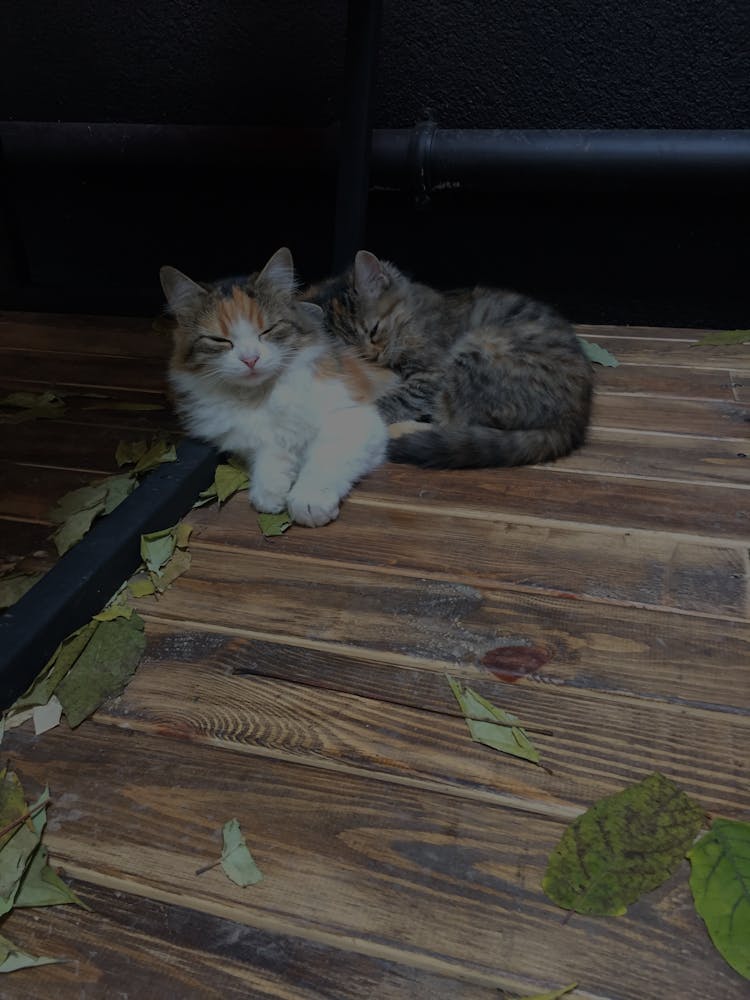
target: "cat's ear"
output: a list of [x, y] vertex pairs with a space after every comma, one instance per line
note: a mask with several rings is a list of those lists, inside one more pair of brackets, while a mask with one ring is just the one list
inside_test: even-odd
[[379, 259], [369, 251], [361, 250], [356, 253], [354, 268], [354, 277], [355, 287], [359, 295], [364, 298], [375, 299], [390, 285], [390, 279]]
[[282, 247], [274, 253], [258, 276], [258, 281], [266, 284], [275, 290], [290, 294], [294, 291], [296, 284], [293, 261], [291, 251], [286, 247]]
[[304, 301], [300, 301], [298, 305], [309, 317], [317, 321], [322, 321], [324, 318], [324, 312], [322, 308], [315, 303]]
[[160, 277], [161, 285], [171, 311], [176, 314], [194, 305], [197, 299], [205, 295], [206, 290], [180, 271], [170, 266], [163, 266], [160, 270]]

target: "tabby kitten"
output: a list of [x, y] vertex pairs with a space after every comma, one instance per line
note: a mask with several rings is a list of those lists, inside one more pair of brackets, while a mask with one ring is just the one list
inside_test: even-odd
[[195, 282], [171, 266], [160, 269], [162, 288], [177, 322], [169, 375], [179, 413], [189, 433], [245, 457], [251, 466], [250, 500], [259, 512], [279, 512], [286, 508], [297, 523], [320, 527], [338, 516], [340, 502], [356, 480], [385, 460], [387, 429], [373, 402], [379, 388], [396, 377], [362, 361], [353, 350], [327, 334], [319, 307], [297, 301], [292, 256], [285, 247], [275, 253], [260, 273], [207, 286]]
[[394, 265], [360, 250], [350, 271], [310, 289], [302, 297], [323, 307], [329, 329], [343, 342], [356, 346], [365, 357], [396, 372], [402, 380], [378, 400], [378, 408], [391, 426], [390, 460], [435, 467], [510, 466], [550, 461], [566, 454], [583, 444], [589, 419], [592, 390], [592, 370], [570, 325], [549, 306], [512, 292], [477, 287], [443, 293], [408, 279]]

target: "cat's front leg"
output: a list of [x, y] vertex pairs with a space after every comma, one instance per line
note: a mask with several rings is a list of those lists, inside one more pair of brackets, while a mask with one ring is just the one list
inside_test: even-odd
[[328, 415], [325, 424], [310, 446], [296, 482], [288, 498], [288, 511], [293, 520], [305, 526], [318, 527], [330, 522], [338, 516], [341, 501], [349, 492], [354, 482], [383, 462], [386, 454], [387, 432], [383, 421], [373, 406], [355, 406]]
[[251, 475], [249, 491], [249, 499], [257, 511], [264, 513], [278, 513], [286, 509], [288, 497], [298, 471], [300, 459], [288, 453], [276, 449], [258, 452], [254, 457], [251, 468]]

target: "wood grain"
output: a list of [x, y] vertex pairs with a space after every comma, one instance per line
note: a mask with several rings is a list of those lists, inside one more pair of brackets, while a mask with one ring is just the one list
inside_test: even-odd
[[732, 376], [728, 368], [717, 370], [667, 366], [652, 364], [622, 364], [615, 368], [596, 367], [595, 381], [598, 388], [608, 391], [659, 397], [663, 396], [689, 399], [737, 401], [732, 389]]
[[388, 961], [282, 934], [276, 934], [176, 905], [170, 905], [68, 879], [76, 893], [92, 908], [90, 913], [74, 907], [50, 907], [37, 911], [15, 910], [4, 927], [11, 938], [35, 954], [65, 956], [67, 963], [16, 972], [12, 978], [13, 989], [27, 1000], [49, 1000], [50, 996], [95, 1000], [126, 994], [145, 1000], [173, 997], [182, 1000], [222, 1000], [227, 997], [245, 1000], [314, 1000], [351, 995], [397, 1000], [416, 998], [443, 1000], [498, 1000], [497, 990]]
[[49, 510], [59, 498], [69, 491], [86, 485], [96, 478], [93, 474], [79, 471], [31, 466], [7, 461], [0, 461], [0, 476], [3, 486], [0, 496], [0, 516], [22, 520], [41, 521], [48, 522]]
[[592, 419], [593, 426], [620, 429], [626, 428], [649, 431], [657, 430], [670, 433], [716, 437], [750, 437], [750, 407], [742, 403], [713, 400], [687, 400], [665, 397], [632, 396], [601, 391], [595, 395]]
[[171, 338], [152, 330], [152, 320], [147, 318], [26, 313], [0, 312], [0, 349], [71, 355], [85, 354], [107, 357], [151, 358], [166, 359], [171, 347]]
[[643, 339], [632, 337], [601, 337], [601, 344], [614, 355], [621, 364], [636, 364], [674, 366], [684, 366], [693, 370], [712, 369], [726, 370], [734, 367], [745, 368], [750, 364], [750, 347], [741, 344], [733, 345], [714, 345], [698, 346], [697, 340], [690, 342], [675, 338]]
[[293, 643], [369, 651], [386, 658], [444, 672], [462, 666], [486, 677], [491, 669], [482, 663], [490, 652], [509, 645], [544, 649], [548, 659], [539, 676], [546, 682], [707, 707], [722, 706], [748, 712], [746, 669], [750, 647], [750, 624], [743, 622], [585, 601], [569, 596], [491, 591], [439, 580], [421, 580], [293, 558], [275, 560], [272, 549], [266, 558], [229, 549], [218, 551], [194, 545], [190, 571], [158, 601], [135, 602], [148, 617]]
[[166, 390], [166, 364], [160, 360], [123, 358], [107, 359], [93, 355], [80, 355], [76, 356], [0, 350], [0, 370], [3, 374], [4, 382], [13, 384], [20, 388], [33, 388], [64, 387], [106, 391], [116, 388], [163, 394]]
[[[647, 995], [679, 996], [685, 1000], [732, 1000], [744, 995], [744, 985], [713, 948], [692, 906], [685, 870], [616, 920], [575, 917], [570, 921], [542, 895], [539, 884], [549, 854], [563, 827], [548, 819], [476, 802], [470, 806], [454, 797], [353, 776], [247, 756], [89, 725], [72, 734], [57, 729], [36, 742], [18, 733], [10, 745], [12, 763], [27, 784], [49, 782], [54, 794], [69, 794], [47, 834], [52, 855], [74, 876], [104, 887], [177, 904], [256, 927], [407, 964], [427, 972], [444, 973], [482, 985], [539, 988], [538, 984], [579, 981], [585, 996], [611, 996], [614, 983], [618, 1000], [640, 1000]], [[265, 881], [247, 891], [233, 885], [216, 869], [196, 878], [195, 869], [218, 856], [220, 826], [233, 814], [239, 819]]]
[[17, 425], [0, 425], [0, 459], [29, 465], [110, 474], [118, 471], [114, 456], [119, 440], [132, 441], [147, 438], [151, 432], [128, 424], [128, 414], [121, 414], [119, 426], [101, 423], [93, 418], [88, 423], [77, 423], [65, 420], [32, 421]]
[[544, 815], [571, 817], [591, 802], [651, 773], [657, 758], [660, 771], [680, 784], [709, 811], [738, 816], [750, 807], [747, 764], [742, 749], [750, 738], [750, 717], [718, 712], [691, 715], [656, 703], [537, 685], [509, 685], [493, 678], [471, 683], [481, 694], [519, 717], [542, 755], [544, 769], [473, 743], [445, 678], [422, 671], [411, 692], [412, 705], [334, 691], [257, 675], [225, 675], [226, 659], [217, 652], [199, 664], [147, 659], [118, 704], [99, 713], [96, 720], [255, 755], [277, 757], [314, 767], [371, 774], [402, 784], [425, 785], [471, 800], [494, 801]]
[[[550, 521], [526, 523], [495, 515], [473, 516], [471, 512], [420, 503], [411, 508], [397, 502], [376, 502], [356, 495], [344, 505], [340, 518], [321, 532], [292, 529], [274, 549], [289, 555], [336, 561], [341, 564], [367, 566], [378, 551], [385, 570], [438, 575], [446, 579], [487, 588], [517, 586], [567, 592], [614, 601], [669, 606], [711, 613], [745, 616], [747, 609], [747, 587], [744, 549], [713, 543], [703, 545], [666, 535], [628, 530], [610, 531], [592, 526], [569, 526]], [[218, 514], [214, 509], [199, 511], [190, 520], [201, 528], [200, 543], [243, 548], [269, 555], [269, 543], [256, 528], [255, 515], [243, 497], [238, 497]], [[609, 555], [606, 564], [600, 559], [603, 546]], [[387, 537], [387, 550], [380, 552]]]

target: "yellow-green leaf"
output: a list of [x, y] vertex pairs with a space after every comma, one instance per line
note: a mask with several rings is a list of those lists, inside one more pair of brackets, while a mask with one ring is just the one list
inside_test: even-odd
[[576, 988], [577, 983], [573, 983], [566, 987], [561, 988], [557, 990], [549, 991], [544, 993], [531, 995], [517, 998], [517, 1000], [559, 1000]]
[[238, 885], [243, 887], [260, 882], [263, 876], [252, 857], [241, 832], [240, 825], [238, 819], [232, 819], [226, 823], [222, 829], [223, 845], [221, 860], [222, 867], [229, 878]]
[[141, 535], [140, 551], [141, 557], [147, 568], [152, 573], [158, 573], [164, 565], [171, 557], [174, 551], [176, 543], [176, 525], [162, 530]]
[[57, 524], [63, 524], [71, 517], [85, 510], [94, 509], [98, 512], [103, 509], [106, 503], [107, 489], [105, 482], [100, 482], [84, 486], [68, 492], [56, 502], [49, 512], [50, 520]]
[[0, 934], [0, 973], [9, 973], [20, 969], [58, 963], [63, 960], [57, 958], [34, 956], [22, 950], [6, 937]]
[[152, 444], [138, 460], [136, 463], [133, 471], [137, 474], [141, 474], [151, 470], [163, 463], [173, 462], [177, 460], [176, 451], [174, 445], [161, 439], [156, 439]]
[[516, 717], [494, 705], [471, 688], [467, 687], [462, 689], [460, 684], [449, 676], [448, 681], [466, 720], [472, 739], [494, 749], [535, 763], [539, 763], [539, 754]]
[[264, 536], [269, 537], [281, 536], [292, 525], [292, 521], [288, 513], [286, 511], [276, 514], [258, 514], [257, 518], [259, 526]]
[[175, 544], [178, 549], [186, 549], [193, 531], [193, 526], [184, 522], [180, 522], [176, 528], [176, 540]]
[[597, 915], [621, 915], [643, 894], [658, 887], [676, 870], [705, 819], [702, 809], [672, 782], [660, 774], [656, 773], [618, 793], [599, 800], [567, 827], [560, 842], [551, 855], [543, 882], [544, 892], [559, 906], [582, 913]]
[[14, 908], [25, 908], [66, 904], [76, 904], [89, 909], [58, 875], [48, 863], [48, 853], [44, 844], [39, 845], [23, 878], [14, 902]]
[[233, 495], [240, 490], [247, 487], [249, 483], [249, 478], [246, 469], [238, 468], [229, 464], [218, 464], [215, 475], [215, 483], [217, 495], [219, 503], [223, 503]]
[[118, 475], [109, 477], [100, 482], [107, 488], [107, 495], [103, 513], [108, 515], [137, 488], [138, 482], [132, 473]]
[[115, 455], [115, 459], [118, 466], [121, 467], [125, 465], [137, 463], [146, 453], [148, 449], [147, 441], [141, 440], [130, 442], [122, 440], [117, 445]]
[[690, 346], [697, 347], [711, 345], [723, 345], [746, 344], [750, 345], [750, 330], [732, 330], [730, 331], [718, 331], [705, 335], [700, 341]]
[[58, 685], [81, 654], [92, 638], [99, 624], [95, 621], [91, 621], [65, 638], [32, 684], [12, 707], [11, 712], [18, 712], [47, 703]]
[[693, 847], [688, 854], [691, 865], [690, 884], [697, 911], [705, 923], [709, 934], [716, 948], [732, 968], [746, 979], [750, 979], [750, 824], [723, 819], [715, 819], [709, 831]]
[[127, 605], [121, 604], [111, 604], [106, 607], [96, 615], [92, 616], [94, 621], [111, 621], [120, 618], [129, 619], [133, 613], [133, 608]]
[[140, 598], [152, 595], [157, 591], [153, 581], [150, 577], [143, 576], [132, 579], [128, 584], [128, 589], [134, 598]]
[[32, 574], [18, 573], [11, 574], [0, 579], [0, 610], [3, 610], [15, 604], [44, 574], [41, 572]]

